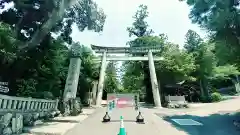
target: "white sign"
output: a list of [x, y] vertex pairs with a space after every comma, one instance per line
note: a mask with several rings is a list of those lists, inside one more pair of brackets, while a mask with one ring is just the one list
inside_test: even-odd
[[9, 82], [0, 82], [0, 92], [4, 92], [5, 93], [9, 92], [9, 88], [7, 87], [8, 83]]
[[8, 82], [0, 82], [0, 85], [8, 85]]
[[1, 86], [0, 84], [0, 92], [4, 92], [5, 93], [9, 92], [9, 88], [4, 86]]
[[125, 100], [121, 100], [116, 103], [122, 105], [120, 104], [125, 104], [129, 103]]

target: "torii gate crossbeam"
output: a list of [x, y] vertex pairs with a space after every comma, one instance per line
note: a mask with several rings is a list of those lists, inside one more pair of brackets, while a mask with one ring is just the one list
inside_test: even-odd
[[[130, 56], [109, 56], [111, 57], [107, 57], [106, 60], [109, 61], [148, 61], [149, 59], [149, 57], [144, 57]], [[163, 60], [163, 57], [153, 57], [154, 61], [159, 61]], [[102, 58], [101, 57], [97, 57], [92, 60], [96, 61], [102, 61]]]

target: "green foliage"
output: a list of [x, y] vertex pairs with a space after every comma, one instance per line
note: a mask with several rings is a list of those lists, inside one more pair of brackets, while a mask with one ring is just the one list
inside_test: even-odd
[[[185, 49], [191, 54], [193, 54], [195, 60], [196, 70], [192, 73], [196, 78], [198, 82], [199, 80], [201, 91], [201, 95], [202, 93], [203, 100], [209, 100], [208, 96], [211, 88], [212, 82], [214, 80], [222, 80], [231, 79], [230, 76], [239, 74], [239, 72], [236, 66], [227, 63], [232, 63], [233, 62], [228, 62], [221, 59], [222, 58], [224, 58], [222, 53], [221, 55], [220, 52], [224, 53], [223, 52], [223, 48], [219, 49], [219, 42], [215, 42], [209, 41], [203, 42], [203, 41], [197, 33], [193, 31], [189, 31], [186, 35], [186, 40]], [[226, 49], [227, 51], [230, 49]], [[226, 53], [225, 51], [224, 54]]]
[[[178, 81], [187, 80], [194, 80], [196, 79], [192, 76], [189, 75], [194, 71], [195, 71], [196, 67], [194, 63], [194, 58], [192, 54], [188, 54], [187, 52], [183, 51], [180, 50], [177, 45], [169, 43], [164, 46], [164, 50], [161, 56], [165, 58], [164, 59], [163, 61], [156, 62], [156, 68], [157, 74], [161, 75], [158, 77], [162, 78], [161, 81], [163, 80], [164, 81], [163, 77], [160, 76], [164, 76], [168, 74], [168, 77], [172, 76], [171, 79], [171, 81], [178, 82]], [[167, 81], [169, 80], [165, 80], [165, 83], [172, 83]]]
[[[240, 22], [240, 11], [239, 7], [240, 5], [239, 1], [233, 0], [225, 1], [213, 0], [209, 1], [199, 0], [186, 0], [186, 3], [191, 7], [191, 11], [189, 16], [191, 20], [195, 23], [199, 24], [202, 28], [206, 29], [210, 35], [211, 42], [214, 42], [214, 49], [213, 49], [215, 53], [211, 53], [210, 51], [204, 51], [206, 56], [201, 59], [200, 66], [205, 68], [199, 70], [200, 72], [199, 76], [203, 81], [204, 78], [213, 79], [229, 79], [229, 75], [238, 74], [240, 56], [239, 58], [240, 32], [239, 34], [240, 28], [239, 26]], [[208, 45], [205, 45], [205, 48], [208, 48]], [[213, 56], [215, 57], [213, 61]], [[202, 62], [205, 60], [207, 62]], [[215, 63], [212, 62], [215, 61]], [[207, 50], [209, 49], [204, 49]], [[202, 54], [204, 53], [199, 53]]]
[[141, 5], [137, 8], [139, 8], [136, 13], [133, 17], [134, 21], [132, 25], [132, 27], [128, 27], [127, 30], [129, 33], [130, 38], [132, 36], [140, 37], [144, 36], [148, 36], [152, 34], [154, 32], [150, 29], [149, 31], [148, 26], [149, 26], [147, 22], [146, 21], [147, 16], [148, 18], [149, 12], [147, 10], [147, 6], [145, 5]]
[[[96, 3], [91, 0], [83, 0], [79, 1], [71, 8], [66, 10], [63, 19], [58, 22], [54, 22], [55, 25], [50, 27], [48, 32], [41, 29], [50, 18], [49, 14], [54, 10], [61, 8], [58, 4], [51, 0], [18, 1], [12, 0], [4, 0], [0, 2], [0, 8], [5, 8], [4, 3], [14, 2], [14, 9], [7, 10], [0, 14], [0, 62], [1, 66], [0, 75], [0, 81], [8, 81], [10, 90], [9, 95], [16, 95], [21, 96], [52, 99], [61, 96], [63, 92], [67, 75], [69, 62], [69, 56], [78, 57], [82, 59], [80, 76], [79, 80], [78, 95], [84, 100], [85, 93], [91, 91], [92, 82], [99, 79], [99, 64], [93, 61], [94, 56], [91, 49], [77, 42], [73, 42], [70, 36], [72, 32], [72, 24], [76, 23], [80, 31], [87, 29], [97, 32], [102, 31], [106, 17], [101, 9], [99, 9]], [[164, 86], [167, 84], [174, 84], [181, 81], [188, 81], [195, 82], [201, 88], [202, 98], [205, 101], [220, 101], [222, 97], [216, 90], [212, 91], [214, 81], [227, 80], [234, 80], [233, 76], [239, 75], [240, 59], [239, 51], [240, 27], [240, 15], [239, 2], [235, 0], [226, 1], [210, 0], [212, 1], [196, 0], [186, 0], [191, 7], [190, 19], [210, 32], [210, 41], [204, 41], [194, 30], [189, 30], [186, 34], [184, 50], [179, 49], [179, 46], [168, 41], [168, 37], [163, 33], [153, 37], [153, 30], [149, 29], [149, 26], [146, 20], [148, 16], [147, 6], [141, 5], [133, 17], [134, 19], [132, 26], [127, 28], [130, 37], [135, 35], [135, 39], [128, 42], [129, 47], [142, 47], [157, 46], [163, 50], [155, 55], [164, 57], [164, 61], [155, 62], [155, 66], [158, 79], [161, 85], [161, 92], [165, 94], [166, 90]], [[104, 90], [108, 92], [133, 92], [142, 95], [146, 95], [147, 102], [152, 100], [152, 93], [149, 72], [148, 62], [137, 62], [133, 61], [123, 63], [123, 72], [122, 83], [123, 87], [119, 86], [120, 82], [118, 83], [115, 63], [110, 63], [106, 71], [106, 77]], [[39, 39], [34, 42], [34, 48], [20, 55], [17, 48], [20, 44], [29, 42], [38, 31], [42, 39], [37, 36], [34, 37]], [[52, 38], [50, 32], [54, 32], [60, 35], [57, 39]], [[131, 54], [135, 56], [143, 56], [147, 54]], [[70, 49], [64, 44], [68, 43]], [[37, 9], [35, 5], [40, 5]], [[22, 33], [23, 29], [26, 33]]]
[[199, 35], [194, 31], [192, 30], [188, 30], [187, 34], [185, 35], [186, 39], [184, 47], [187, 51], [187, 52], [191, 53], [196, 51], [199, 47], [199, 46], [203, 41]]
[[94, 57], [92, 52], [91, 49], [86, 46], [82, 45], [78, 43], [76, 43], [76, 48], [78, 48], [80, 49], [80, 53], [82, 62], [81, 63], [81, 67], [78, 86], [78, 91], [77, 95], [81, 98], [82, 102], [89, 100], [85, 98], [86, 92], [90, 92], [92, 89], [92, 82], [98, 79], [99, 77], [99, 69], [100, 65], [91, 59], [95, 58]]
[[194, 59], [195, 59], [194, 63], [196, 66], [196, 70], [191, 74], [195, 76], [197, 81], [199, 81], [199, 85], [201, 90], [201, 95], [204, 101], [209, 99], [209, 88], [208, 90], [209, 85], [209, 81], [208, 79], [212, 76], [212, 72], [217, 63], [216, 60], [216, 58], [213, 52], [215, 45], [208, 42], [203, 42], [203, 41], [197, 33], [191, 30], [189, 30], [186, 35], [186, 39], [185, 48], [190, 54], [192, 54]]
[[139, 62], [127, 62], [122, 65], [122, 66], [124, 74], [122, 78], [124, 90], [126, 92], [130, 92], [128, 93], [135, 92], [139, 92], [143, 90], [145, 86], [144, 85], [142, 82], [143, 82], [144, 77], [144, 73], [140, 65], [142, 64]]
[[223, 99], [220, 93], [216, 92], [215, 92], [211, 94], [211, 101], [214, 102], [218, 102], [222, 100]]
[[[0, 54], [0, 61], [1, 65], [0, 76], [1, 81], [8, 81], [10, 90], [9, 95], [14, 95], [27, 97], [44, 98], [50, 99], [58, 97], [61, 97], [64, 89], [68, 70], [69, 58], [69, 54], [70, 50], [66, 47], [61, 39], [54, 39], [49, 36], [43, 43], [46, 46], [37, 48], [27, 52], [25, 55], [21, 56], [17, 55], [16, 46], [15, 46], [18, 42], [12, 35], [12, 30], [7, 24], [1, 23], [0, 28], [1, 43]], [[91, 88], [92, 81], [98, 78], [98, 64], [92, 61], [93, 55], [89, 48], [87, 48], [76, 43], [76, 46], [80, 46], [81, 55], [82, 61], [82, 65], [81, 74], [79, 82], [79, 88], [84, 93]]]
[[[151, 86], [147, 62], [128, 62], [130, 63], [125, 63], [124, 66], [126, 71], [123, 80], [124, 91], [133, 92], [147, 93], [146, 98], [147, 96], [148, 102], [150, 102], [154, 101], [151, 95], [151, 89], [149, 89]], [[144, 40], [145, 36], [150, 36], [153, 32], [149, 27], [148, 23], [147, 23], [146, 19], [148, 16], [147, 6], [145, 5], [141, 5], [137, 8], [139, 8], [133, 17], [134, 21], [132, 24], [132, 26], [127, 28], [127, 30], [129, 33], [129, 37], [130, 37], [134, 36], [138, 38], [134, 40], [127, 43], [132, 47], [138, 47], [150, 45], [154, 45], [150, 42], [140, 43], [147, 40]], [[145, 37], [150, 39], [148, 41], [152, 41], [151, 37]], [[145, 55], [143, 54], [137, 54], [140, 55]], [[133, 75], [129, 74], [133, 73]], [[134, 54], [132, 55], [137, 55], [135, 54]]]
[[212, 74], [212, 72], [217, 63], [216, 57], [215, 56], [213, 52], [215, 46], [214, 45], [214, 44], [207, 43], [203, 43], [203, 45], [202, 43], [197, 51], [198, 55], [196, 58], [196, 63], [198, 66], [199, 67], [198, 72], [200, 76], [205, 77], [203, 76], [207, 77], [210, 77]]
[[[193, 55], [179, 49], [178, 45], [173, 44], [168, 42], [168, 37], [164, 34], [159, 34], [159, 36], [150, 36], [154, 31], [148, 29], [148, 25], [146, 19], [148, 16], [147, 7], [142, 5], [141, 5], [135, 15], [134, 18], [133, 26], [127, 29], [131, 37], [133, 35], [137, 37], [137, 38], [129, 42], [130, 47], [134, 47], [145, 46], [143, 47], [152, 46], [157, 46], [163, 50], [155, 55], [164, 57], [164, 61], [155, 62], [155, 66], [157, 74], [158, 79], [161, 83], [161, 90], [164, 94], [164, 90], [162, 90], [166, 84], [170, 84], [178, 82], [184, 80], [195, 80], [195, 77], [190, 75], [196, 68]], [[140, 92], [140, 95], [146, 95], [146, 99], [148, 102], [152, 102], [152, 94], [149, 71], [148, 62], [127, 62], [123, 65], [124, 69], [123, 84], [125, 90], [131, 92]], [[132, 54], [135, 55], [146, 55], [144, 54]]]
[[191, 11], [189, 16], [193, 22], [198, 24], [202, 27], [206, 29], [210, 32], [211, 32], [213, 38], [218, 41], [223, 41], [228, 43], [224, 45], [231, 45], [238, 48], [240, 43], [239, 39], [240, 35], [240, 26], [239, 28], [240, 20], [240, 12], [239, 5], [240, 7], [240, 2], [236, 0], [211, 0], [207, 1], [203, 0], [186, 0], [187, 4], [191, 7]]
[[237, 68], [238, 67], [236, 67], [233, 65], [226, 65], [224, 66], [219, 66], [214, 68], [213, 73], [213, 79], [223, 79], [221, 80], [226, 79], [231, 79], [230, 76], [233, 75], [239, 75], [240, 73]]
[[[80, 31], [86, 30], [84, 29], [87, 28], [88, 30], [92, 30], [96, 32], [99, 32], [103, 30], [103, 27], [105, 22], [106, 16], [101, 8], [99, 8], [97, 4], [92, 0], [80, 0], [82, 1], [78, 1], [76, 5], [71, 9], [70, 10], [70, 14], [69, 14], [77, 25]], [[74, 15], [73, 14], [74, 11]], [[72, 14], [73, 16], [71, 16]]]
[[[128, 42], [131, 48], [132, 47], [150, 47], [155, 46], [153, 47], [158, 47], [163, 50], [165, 40], [163, 39], [159, 36], [141, 36], [143, 37], [139, 37], [129, 42]], [[140, 54], [138, 53], [138, 55], [142, 55]]]
[[[62, 7], [61, 0], [57, 2], [50, 0], [33, 0], [35, 1], [27, 0], [22, 1], [8, 0], [4, 0], [0, 2], [0, 8], [4, 9], [7, 3], [13, 2], [13, 8], [6, 10], [1, 10], [3, 11], [0, 15], [1, 20], [0, 25], [0, 62], [1, 66], [0, 75], [0, 81], [8, 81], [10, 90], [9, 95], [14, 95], [41, 98], [54, 98], [62, 96], [68, 71], [69, 60], [69, 56], [75, 55], [82, 57], [82, 65], [79, 83], [80, 94], [82, 99], [84, 99], [85, 92], [89, 91], [91, 88], [92, 81], [98, 79], [98, 72], [99, 64], [92, 62], [93, 55], [90, 49], [72, 41], [71, 35], [72, 31], [72, 24], [75, 22], [81, 32], [87, 28], [96, 32], [102, 31], [106, 16], [93, 0], [85, 0], [79, 1], [69, 9], [63, 9], [64, 17], [59, 13], [53, 13]], [[28, 45], [29, 41], [34, 46], [32, 49], [19, 53], [18, 46], [24, 44]], [[50, 32], [54, 32], [60, 36], [55, 39], [52, 36]], [[51, 19], [56, 18], [55, 14], [60, 15], [58, 19]], [[47, 23], [50, 19], [54, 21], [50, 23]], [[66, 43], [70, 46], [70, 51], [66, 45]], [[69, 1], [65, 1], [67, 5]]]
[[20, 81], [19, 79], [17, 83], [19, 84], [18, 87], [17, 96], [31, 97], [32, 96], [36, 93], [36, 84], [37, 84], [36, 80], [32, 79], [25, 80], [21, 79]]
[[105, 90], [108, 94], [109, 93], [119, 92], [119, 83], [117, 79], [116, 68], [116, 63], [112, 62], [111, 61], [108, 65], [107, 69], [106, 70], [106, 74], [104, 88], [104, 92]]
[[240, 24], [240, 10], [239, 5], [240, 7], [240, 2], [235, 0], [222, 1], [216, 0], [207, 1], [201, 0], [195, 0], [197, 1], [190, 0], [186, 0], [187, 4], [191, 7], [191, 11], [189, 16], [191, 20], [195, 23], [199, 24], [202, 28], [206, 29], [210, 35], [210, 37], [215, 44], [216, 49], [215, 47], [216, 56], [217, 56], [219, 60], [218, 61], [221, 66], [227, 64], [234, 65], [239, 68], [240, 55], [239, 50], [240, 40]]
[[[22, 43], [17, 45], [19, 46], [24, 44], [24, 48], [27, 47], [33, 46], [34, 48], [43, 41], [50, 32], [55, 32], [60, 35], [60, 36], [67, 44], [72, 44], [72, 40], [71, 36], [72, 30], [72, 24], [75, 23], [78, 27], [81, 32], [87, 28], [96, 32], [102, 32], [106, 17], [102, 9], [100, 9], [94, 1], [90, 0], [86, 0], [76, 1], [78, 0], [71, 1], [67, 1], [59, 0], [58, 2], [51, 0], [24, 0], [24, 2], [12, 0], [2, 0], [0, 4], [1, 9], [4, 9], [6, 5], [4, 4], [12, 2], [14, 5], [14, 7], [8, 10], [4, 10], [0, 15], [1, 21], [11, 25], [14, 29], [13, 35]], [[69, 9], [66, 9], [70, 3], [74, 3], [76, 4]]]
[[3, 66], [0, 68], [6, 68], [15, 61], [17, 57], [16, 54], [16, 47], [17, 41], [16, 39], [12, 37], [12, 34], [11, 27], [7, 24], [0, 22], [0, 57], [1, 65], [5, 65], [5, 67]]
[[218, 59], [218, 64], [221, 65], [225, 65], [229, 64], [234, 65], [239, 69], [240, 69], [240, 56], [239, 49], [237, 49], [234, 47], [229, 46], [224, 40], [224, 42], [222, 41], [218, 41], [220, 42], [215, 42], [215, 54]]

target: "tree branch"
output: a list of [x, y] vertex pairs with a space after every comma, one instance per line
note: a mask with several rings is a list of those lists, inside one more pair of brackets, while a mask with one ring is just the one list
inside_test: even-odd
[[53, 10], [49, 18], [42, 26], [42, 27], [35, 32], [31, 40], [26, 43], [18, 48], [22, 51], [30, 49], [38, 46], [47, 34], [49, 33], [56, 23], [62, 19], [63, 19], [64, 13], [65, 15], [65, 10], [70, 7], [77, 3], [78, 0], [60, 0], [58, 5], [57, 8], [53, 9]]

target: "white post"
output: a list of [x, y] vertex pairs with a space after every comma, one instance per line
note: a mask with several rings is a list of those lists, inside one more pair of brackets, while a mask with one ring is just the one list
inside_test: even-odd
[[98, 89], [96, 101], [96, 106], [99, 107], [101, 106], [102, 99], [103, 89], [104, 84], [105, 72], [107, 66], [106, 59], [106, 53], [107, 55], [106, 50], [103, 54], [101, 66], [100, 74], [99, 78]]
[[155, 107], [159, 107], [157, 108], [161, 107], [161, 102], [159, 90], [157, 79], [155, 68], [154, 63], [152, 52], [150, 49], [148, 53], [149, 63], [150, 76], [151, 80], [152, 90], [155, 106]]
[[58, 110], [59, 99], [56, 99], [56, 101], [54, 105], [55, 105], [54, 108], [56, 110]]
[[93, 82], [92, 95], [92, 104], [96, 105], [94, 104], [96, 104], [96, 100], [97, 90], [98, 82], [96, 81]]

